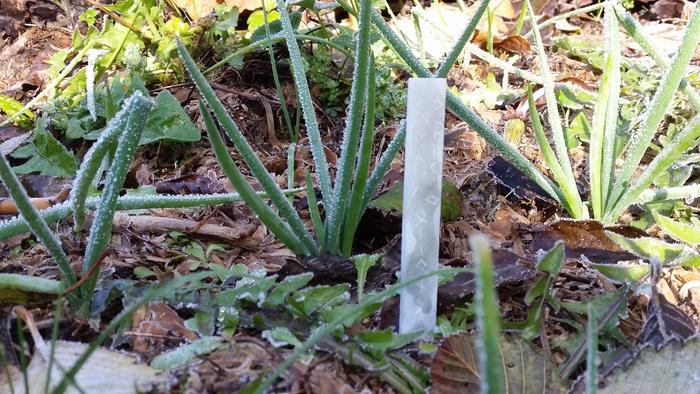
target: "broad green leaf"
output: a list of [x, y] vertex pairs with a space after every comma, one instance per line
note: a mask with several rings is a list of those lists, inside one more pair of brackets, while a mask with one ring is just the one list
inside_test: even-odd
[[175, 97], [166, 90], [161, 92], [156, 99], [155, 105], [146, 123], [146, 128], [141, 135], [141, 139], [139, 145], [147, 144], [155, 141], [162, 140], [185, 141], [185, 142], [198, 141], [200, 136], [199, 130], [190, 119], [190, 118]]
[[[600, 317], [604, 316], [608, 311], [623, 294], [628, 290], [624, 287], [618, 290], [606, 292], [586, 301], [576, 302], [560, 302], [560, 304], [563, 308], [575, 313], [584, 314], [588, 313], [588, 307], [591, 306], [595, 316]], [[626, 314], [627, 303], [622, 301], [615, 311], [613, 317], [608, 320], [601, 330], [601, 334], [612, 330], [616, 328], [619, 320]]]
[[238, 24], [239, 12], [237, 7], [233, 7], [229, 10], [226, 10], [227, 7], [217, 8], [216, 12], [217, 16], [216, 21], [212, 27], [212, 31], [220, 33], [224, 33], [230, 35], [234, 35], [236, 31]]
[[[348, 313], [348, 318], [344, 320], [341, 324], [346, 327], [350, 327], [356, 322], [368, 317], [382, 307], [382, 303], [366, 304], [362, 307], [362, 301], [358, 304], [354, 304], [348, 303], [339, 305], [322, 312], [322, 316], [325, 321], [332, 321], [335, 316]], [[365, 295], [368, 297], [372, 296], [372, 293]]]
[[[24, 106], [23, 104], [17, 101], [10, 97], [4, 95], [0, 95], [0, 113], [4, 113], [7, 117], [11, 117], [21, 110]], [[31, 111], [27, 110], [14, 122], [21, 127], [26, 129], [31, 128], [32, 122], [30, 121], [36, 117]]]
[[351, 257], [351, 259], [357, 271], [357, 289], [358, 299], [361, 300], [363, 296], [365, 281], [366, 281], [367, 273], [371, 267], [375, 266], [383, 257], [383, 254], [362, 254]]
[[70, 152], [47, 131], [48, 121], [45, 117], [37, 120], [37, 127], [33, 133], [33, 137], [31, 141], [13, 152], [12, 156], [19, 159], [29, 159], [20, 166], [14, 167], [14, 171], [19, 174], [24, 174], [37, 172], [43, 175], [70, 178], [74, 177], [78, 167], [77, 161], [71, 152]]
[[323, 309], [346, 302], [349, 297], [347, 291], [350, 287], [347, 283], [334, 286], [320, 286], [304, 289], [295, 293], [289, 300], [289, 304], [291, 308], [300, 315], [306, 317], [319, 310]]
[[564, 262], [564, 246], [563, 242], [557, 242], [553, 248], [542, 256], [537, 264], [537, 270], [548, 273], [552, 277], [556, 277], [559, 273], [561, 269]]
[[700, 226], [679, 222], [662, 215], [658, 211], [653, 211], [652, 213], [656, 222], [666, 234], [678, 240], [694, 246], [700, 244]]
[[[292, 346], [296, 349], [302, 346], [302, 342], [286, 327], [277, 327], [272, 329], [263, 331], [261, 336], [269, 342], [274, 347]], [[310, 351], [301, 357], [304, 364], [308, 364], [312, 359], [313, 353]]]
[[[462, 195], [455, 185], [446, 179], [443, 179], [442, 186], [441, 215], [441, 219], [445, 221], [450, 221], [458, 219], [462, 214], [462, 206], [461, 208]], [[403, 202], [403, 182], [399, 181], [388, 191], [375, 199], [369, 202], [368, 206], [384, 210], [402, 212]]]
[[210, 353], [220, 348], [224, 340], [220, 337], [207, 336], [196, 340], [191, 343], [186, 344], [168, 352], [156, 356], [151, 363], [151, 367], [162, 370], [169, 369], [186, 363], [196, 357]]
[[362, 346], [374, 352], [383, 352], [388, 350], [400, 348], [412, 342], [424, 334], [422, 331], [404, 334], [395, 334], [392, 329], [387, 329], [383, 330], [372, 330], [364, 331], [357, 335], [356, 338]]
[[606, 235], [624, 249], [629, 252], [644, 259], [654, 258], [658, 259], [661, 263], [665, 265], [670, 263], [683, 252], [685, 246], [678, 244], [671, 244], [658, 239], [649, 237], [633, 238], [627, 238], [614, 232], [606, 231]]
[[564, 36], [563, 38], [554, 40], [554, 44], [558, 47], [562, 49], [571, 56], [580, 59], [599, 70], [603, 70], [604, 61], [603, 46], [601, 42], [592, 41], [587, 39], [577, 38], [570, 36]]
[[568, 147], [571, 149], [579, 146], [581, 141], [586, 142], [590, 141], [591, 129], [591, 125], [589, 120], [584, 111], [579, 112], [565, 129], [565, 135]]
[[521, 333], [524, 340], [530, 341], [535, 338], [540, 334], [540, 330], [542, 322], [542, 315], [543, 303], [539, 302], [530, 307], [528, 311], [527, 319]]
[[635, 283], [645, 276], [649, 273], [649, 265], [647, 264], [619, 265], [621, 264], [610, 264], [588, 263], [588, 265], [600, 272], [603, 275], [609, 279], [619, 282], [625, 283], [623, 282]]
[[580, 88], [574, 88], [564, 85], [556, 87], [555, 94], [557, 101], [561, 107], [573, 110], [582, 110], [585, 106], [594, 103], [594, 96], [588, 92]]
[[672, 264], [682, 266], [687, 268], [694, 267], [700, 267], [700, 255], [694, 251], [689, 249], [685, 249], [676, 259], [673, 260]]
[[288, 328], [284, 327], [278, 327], [268, 330], [264, 330], [260, 336], [265, 339], [274, 347], [278, 347], [289, 346], [297, 347], [301, 345], [301, 343], [296, 337]]
[[524, 301], [527, 305], [531, 305], [534, 300], [543, 296], [548, 289], [549, 278], [545, 276], [539, 279], [528, 291], [525, 296]]
[[278, 283], [269, 294], [266, 300], [266, 304], [270, 306], [277, 306], [284, 303], [288, 295], [308, 284], [313, 277], [313, 273], [309, 272], [301, 274], [288, 276]]

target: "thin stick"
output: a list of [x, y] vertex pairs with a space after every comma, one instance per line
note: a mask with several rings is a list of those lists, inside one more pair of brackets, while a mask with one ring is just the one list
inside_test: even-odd
[[140, 39], [144, 41], [147, 45], [151, 43], [151, 39], [144, 34], [141, 30], [125, 19], [116, 13], [108, 9], [101, 4], [93, 0], [86, 0], [89, 4], [97, 8], [102, 12], [106, 14], [117, 22], [133, 32], [138, 35]]
[[[599, 10], [603, 8], [607, 5], [607, 1], [581, 8], [565, 13], [558, 15], [547, 20], [539, 24], [538, 25], [539, 30], [557, 23], [557, 22], [576, 16], [586, 13]], [[529, 38], [533, 33], [532, 29], [524, 34], [522, 38]]]

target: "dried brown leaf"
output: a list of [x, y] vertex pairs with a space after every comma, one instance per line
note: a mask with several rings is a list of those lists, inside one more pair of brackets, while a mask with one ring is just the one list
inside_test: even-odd
[[599, 222], [592, 220], [576, 220], [562, 219], [545, 227], [532, 231], [533, 241], [530, 245], [530, 250], [533, 254], [538, 250], [550, 250], [559, 239], [564, 242], [568, 258], [578, 258], [583, 254], [591, 261], [598, 263], [615, 263], [619, 261], [636, 260], [636, 256], [622, 250], [617, 244], [607, 237], [605, 231], [611, 231], [627, 237], [634, 238], [648, 235], [641, 230], [628, 226], [604, 226]]
[[532, 49], [528, 41], [518, 34], [513, 36], [508, 36], [501, 40], [494, 40], [494, 46], [501, 49], [511, 53], [520, 55], [525, 56], [531, 53]]
[[[443, 342], [434, 359], [430, 371], [432, 385], [431, 394], [474, 393], [479, 392], [478, 349], [476, 345], [477, 334], [462, 334], [446, 338]], [[511, 338], [502, 336], [500, 343], [501, 355], [503, 359], [505, 382], [508, 392], [537, 393], [562, 393], [560, 379], [555, 365], [543, 355], [535, 351], [526, 343], [519, 338]]]

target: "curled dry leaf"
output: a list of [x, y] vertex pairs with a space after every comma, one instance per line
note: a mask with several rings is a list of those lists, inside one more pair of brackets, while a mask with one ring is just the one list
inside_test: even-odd
[[314, 394], [351, 394], [355, 392], [351, 386], [347, 384], [344, 380], [339, 377], [339, 373], [332, 363], [324, 363], [313, 368], [310, 375], [309, 384], [310, 392]]
[[533, 241], [530, 245], [530, 250], [533, 254], [539, 250], [550, 250], [557, 241], [561, 240], [565, 244], [567, 256], [571, 258], [578, 258], [582, 255], [594, 263], [606, 263], [613, 264], [622, 261], [637, 260], [636, 256], [625, 251], [607, 236], [606, 231], [610, 231], [631, 238], [635, 238], [648, 235], [641, 230], [628, 226], [604, 226], [599, 222], [592, 220], [575, 220], [563, 219], [539, 229], [532, 231]]
[[[516, 254], [504, 249], [498, 249], [493, 251], [494, 268], [494, 279], [496, 286], [519, 283], [532, 279], [536, 274], [535, 270], [522, 264], [522, 259]], [[449, 305], [465, 297], [474, 293], [476, 280], [474, 273], [470, 272], [456, 274], [453, 280], [439, 287], [438, 292], [438, 299], [441, 304]]]
[[[432, 385], [431, 394], [478, 393], [480, 380], [477, 355], [479, 350], [476, 344], [477, 334], [462, 334], [446, 338], [443, 342], [434, 359], [430, 371]], [[543, 355], [534, 351], [530, 346], [519, 338], [511, 338], [502, 336], [499, 344], [503, 361], [505, 384], [509, 392], [528, 393], [562, 393], [560, 379], [555, 365]]]
[[133, 346], [134, 350], [142, 353], [146, 353], [154, 351], [159, 354], [163, 349], [165, 338], [171, 337], [175, 339], [181, 339], [191, 341], [197, 339], [197, 334], [185, 327], [184, 321], [177, 313], [177, 312], [164, 303], [153, 303], [144, 306], [135, 312], [132, 318], [132, 328]]
[[494, 46], [508, 52], [519, 55], [524, 56], [528, 54], [532, 51], [531, 47], [528, 41], [523, 38], [524, 37], [517, 35], [506, 37], [500, 40], [494, 40]]
[[[156, 370], [144, 364], [137, 363], [136, 358], [126, 353], [99, 348], [91, 356], [76, 375], [75, 380], [81, 391], [76, 390], [75, 386], [69, 385], [66, 393], [77, 393], [81, 392], [90, 393], [113, 394], [167, 390], [167, 378], [158, 375]], [[25, 381], [22, 373], [15, 374], [11, 383], [4, 380], [5, 376], [0, 381], [0, 393], [27, 393], [36, 394], [43, 393], [49, 364], [46, 358], [38, 352], [33, 357], [27, 369]], [[88, 344], [64, 341], [56, 341], [49, 386], [49, 393], [57, 386], [63, 376], [63, 371], [69, 369], [88, 348]], [[25, 387], [27, 381], [29, 386]]]
[[493, 176], [502, 192], [502, 194], [518, 202], [527, 201], [534, 201], [538, 208], [543, 211], [545, 217], [551, 216], [558, 207], [558, 203], [553, 199], [538, 185], [529, 178], [521, 171], [509, 162], [500, 156], [495, 156], [488, 164], [488, 171]]

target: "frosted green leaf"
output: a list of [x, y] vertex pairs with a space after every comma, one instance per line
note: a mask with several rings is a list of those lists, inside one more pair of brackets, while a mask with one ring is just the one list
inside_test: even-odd
[[14, 171], [19, 174], [24, 174], [37, 172], [42, 175], [72, 178], [76, 173], [78, 166], [76, 159], [71, 152], [59, 142], [46, 130], [48, 123], [47, 119], [41, 117], [38, 121], [32, 140], [27, 144], [17, 149], [12, 155], [14, 158], [27, 158], [28, 160], [23, 164], [14, 168]]
[[154, 108], [150, 114], [138, 145], [145, 144], [160, 140], [169, 140], [187, 142], [198, 141], [200, 138], [200, 132], [196, 125], [194, 125], [176, 98], [165, 89], [156, 97]]

